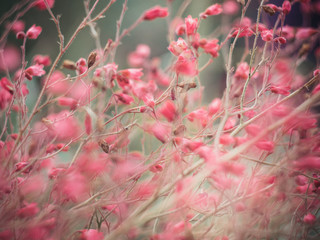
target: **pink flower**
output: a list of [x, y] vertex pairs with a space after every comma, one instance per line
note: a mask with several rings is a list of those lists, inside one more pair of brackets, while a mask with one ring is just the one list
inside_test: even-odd
[[272, 40], [273, 38], [272, 30], [266, 30], [261, 32], [261, 36], [263, 41], [268, 42]]
[[206, 53], [211, 54], [212, 57], [215, 58], [219, 56], [219, 51], [220, 47], [218, 43], [220, 41], [217, 39], [213, 39], [211, 40], [205, 41], [205, 43], [201, 46], [204, 50]]
[[289, 13], [291, 10], [291, 3], [287, 0], [283, 2], [282, 7], [283, 12], [285, 15], [289, 14]]
[[131, 66], [135, 67], [139, 67], [143, 66], [144, 63], [150, 55], [150, 47], [147, 45], [143, 44], [139, 44], [134, 52], [130, 53], [128, 57], [128, 62]]
[[20, 32], [24, 31], [25, 27], [25, 23], [21, 20], [18, 20], [16, 21], [12, 24], [11, 31], [15, 33], [16, 35], [19, 31]]
[[124, 93], [119, 93], [114, 95], [116, 96], [116, 97], [118, 101], [119, 101], [124, 104], [129, 105], [134, 101], [133, 97]]
[[184, 51], [188, 49], [188, 45], [187, 44], [184, 40], [185, 39], [180, 38], [176, 41], [172, 41], [169, 46], [168, 49], [170, 52], [176, 56], [178, 56]]
[[293, 39], [295, 36], [294, 30], [295, 31], [293, 27], [287, 25], [283, 27], [282, 26], [282, 31], [281, 28], [279, 28], [277, 29], [277, 33], [279, 36], [281, 32], [281, 36], [284, 37], [289, 40]]
[[273, 152], [274, 148], [274, 142], [270, 141], [261, 140], [255, 144], [256, 146], [257, 147], [262, 150], [268, 151], [269, 152]]
[[208, 111], [209, 116], [213, 116], [215, 114], [220, 110], [222, 103], [220, 98], [216, 98], [210, 103]]
[[17, 215], [20, 217], [24, 217], [23, 218], [27, 217], [29, 218], [35, 216], [39, 211], [39, 207], [38, 209], [37, 203], [32, 203], [28, 204], [24, 207], [20, 209], [17, 211]]
[[249, 66], [247, 62], [243, 62], [238, 65], [240, 66], [238, 66], [236, 71], [234, 77], [239, 80], [246, 80], [248, 78], [249, 74]]
[[36, 65], [31, 66], [25, 70], [25, 75], [28, 80], [32, 80], [33, 75], [34, 76], [38, 76], [39, 77], [44, 75], [45, 73], [45, 71], [43, 69], [43, 65], [36, 64]]
[[227, 134], [223, 134], [220, 138], [219, 140], [220, 144], [225, 145], [229, 145], [234, 144], [235, 140], [231, 135]]
[[186, 19], [185, 17], [186, 33], [188, 35], [194, 35], [196, 33], [198, 25], [198, 19], [193, 19], [191, 15], [189, 15]]
[[[245, 27], [243, 28], [238, 28], [234, 30], [230, 36], [235, 38], [238, 34], [238, 39], [239, 38], [245, 37], [249, 37], [253, 35], [254, 33], [249, 27]], [[240, 31], [239, 36], [238, 33], [239, 31]]]
[[170, 122], [171, 122], [175, 120], [177, 116], [177, 111], [176, 107], [173, 102], [169, 100], [168, 102], [167, 100], [159, 110], [160, 113]]
[[34, 55], [33, 62], [35, 64], [37, 64], [45, 66], [49, 66], [51, 64], [51, 60], [49, 56], [47, 55], [36, 55], [35, 57]]
[[214, 15], [218, 15], [222, 13], [222, 8], [220, 4], [214, 4], [212, 5], [205, 10], [205, 12], [200, 14], [200, 16], [202, 16], [204, 18], [208, 17], [206, 16]]
[[132, 68], [128, 69], [122, 70], [118, 72], [118, 76], [120, 76], [127, 79], [140, 80], [140, 78], [143, 74], [142, 70], [144, 69], [141, 68]]
[[286, 44], [287, 41], [286, 38], [282, 37], [278, 37], [274, 39], [274, 41], [280, 44]]
[[1, 78], [0, 82], [0, 86], [6, 90], [11, 93], [13, 93], [14, 89], [14, 86], [12, 82], [11, 84], [11, 80], [10, 82], [6, 77], [2, 77], [4, 78]]
[[41, 32], [42, 32], [42, 28], [40, 26], [36, 26], [35, 23], [33, 26], [29, 28], [26, 34], [26, 36], [30, 39], [37, 39]]
[[159, 6], [156, 6], [148, 10], [144, 13], [143, 19], [146, 20], [150, 21], [155, 19], [158, 18], [162, 18], [167, 17], [169, 13], [167, 8], [163, 8]]
[[79, 126], [77, 121], [75, 117], [71, 115], [68, 111], [64, 110], [59, 113], [50, 115], [45, 119], [43, 121], [50, 131], [50, 133], [53, 137], [57, 137], [57, 140], [71, 140], [69, 139], [74, 138], [78, 137], [79, 133]]
[[274, 86], [276, 85], [270, 87], [271, 92], [278, 94], [287, 96], [288, 95], [290, 94], [291, 87], [289, 86], [280, 86], [282, 85]]
[[[40, 10], [45, 10], [47, 9], [45, 4], [44, 0], [38, 0], [35, 2], [35, 6]], [[47, 2], [49, 6], [49, 8], [52, 8], [55, 2], [55, 0], [47, 0]]]
[[10, 46], [5, 46], [3, 49], [3, 54], [2, 52], [3, 57], [0, 57], [0, 71], [4, 71], [7, 70], [11, 71], [16, 69], [21, 63], [21, 53], [17, 47], [9, 45]]
[[320, 169], [320, 157], [309, 155], [311, 156], [306, 156], [301, 158], [297, 161], [294, 162], [294, 166], [300, 169], [307, 169], [305, 170], [312, 169]]
[[69, 97], [61, 97], [59, 98], [58, 99], [58, 104], [61, 106], [67, 106], [71, 108], [69, 109], [73, 109], [72, 110], [76, 108], [78, 102], [74, 99]]
[[224, 14], [228, 15], [232, 15], [238, 12], [239, 8], [239, 4], [237, 3], [233, 0], [226, 0], [228, 1], [224, 1], [222, 6]]
[[179, 74], [190, 76], [194, 76], [198, 74], [197, 66], [196, 64], [196, 60], [193, 56], [192, 52], [189, 50], [187, 50], [180, 54], [177, 61], [174, 66], [175, 71]]
[[208, 112], [204, 109], [200, 108], [200, 109], [195, 110], [190, 113], [187, 118], [188, 118], [189, 121], [193, 122], [194, 120], [198, 120], [204, 128], [207, 124], [208, 120]]
[[103, 233], [98, 231], [94, 229], [84, 229], [86, 230], [81, 230], [80, 240], [102, 240], [104, 237]]
[[12, 93], [11, 93], [5, 89], [1, 87], [0, 88], [0, 110], [1, 110], [5, 109], [8, 105], [12, 98]]
[[310, 213], [309, 213], [305, 215], [303, 219], [303, 220], [306, 224], [310, 224], [311, 225], [315, 223], [316, 221], [316, 216]]

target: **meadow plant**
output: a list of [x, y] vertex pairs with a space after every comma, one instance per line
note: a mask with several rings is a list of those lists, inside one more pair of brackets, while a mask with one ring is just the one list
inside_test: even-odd
[[[320, 138], [317, 108], [320, 102], [319, 67], [320, 56], [319, 41], [319, 30], [304, 22], [302, 27], [290, 26], [286, 21], [294, 8], [304, 15], [320, 13], [320, 2], [307, 0], [277, 1], [273, 4], [266, 0], [237, 0], [214, 1], [196, 15], [188, 13], [188, 7], [192, 0], [181, 1], [178, 11], [173, 11], [172, 4], [179, 0], [159, 1], [159, 5], [140, 13], [127, 29], [122, 27], [123, 20], [130, 11], [127, 0], [84, 0], [85, 15], [71, 36], [66, 38], [59, 24], [63, 19], [54, 8], [55, 0], [22, 0], [0, 18], [3, 31], [0, 37], [0, 109], [1, 113], [0, 170], [0, 240], [79, 239], [85, 240], [138, 239], [166, 240], [216, 239], [320, 239]], [[142, 42], [126, 58], [128, 65], [118, 64], [115, 60], [123, 39], [128, 37], [142, 22], [166, 21], [168, 29], [163, 41], [168, 40], [167, 55], [172, 55], [163, 63], [162, 56], [152, 56], [154, 49]], [[42, 33], [41, 21], [27, 27], [23, 17], [35, 8], [39, 11], [46, 11], [52, 20], [52, 31], [56, 31], [59, 39], [54, 56], [36, 54], [27, 61], [28, 51], [26, 42], [38, 40]], [[84, 28], [89, 28], [96, 46], [89, 55], [78, 59], [68, 59], [64, 55]], [[99, 35], [98, 25], [116, 3], [121, 1], [122, 11], [116, 23], [116, 36], [109, 38]], [[223, 62], [224, 74], [211, 74], [209, 78], [224, 87], [220, 96], [203, 96], [202, 73], [213, 68], [219, 62]], [[26, 105], [31, 81], [38, 81], [41, 89], [32, 107]], [[205, 36], [199, 33], [200, 28], [218, 20], [222, 23]], [[255, 12], [255, 18], [248, 17], [248, 11]], [[8, 41], [16, 37], [15, 45]], [[310, 67], [301, 68], [307, 61]]]

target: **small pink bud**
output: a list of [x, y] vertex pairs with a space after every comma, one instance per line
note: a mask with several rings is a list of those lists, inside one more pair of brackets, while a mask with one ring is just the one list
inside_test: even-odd
[[143, 19], [146, 20], [150, 21], [155, 19], [158, 18], [162, 18], [167, 17], [169, 13], [167, 8], [163, 8], [159, 6], [156, 6], [148, 10], [144, 13]]
[[118, 93], [120, 94], [115, 94], [116, 97], [118, 101], [119, 101], [124, 104], [129, 105], [134, 101], [133, 97], [131, 97], [131, 96], [124, 93]]
[[91, 118], [89, 114], [86, 114], [85, 119], [85, 129], [88, 136], [91, 132], [92, 130], [92, 123]]
[[27, 38], [32, 39], [37, 39], [41, 32], [42, 32], [42, 28], [40, 26], [36, 26], [35, 24], [30, 28], [29, 29], [26, 34]]
[[19, 20], [15, 21], [12, 25], [11, 30], [12, 31], [16, 34], [19, 32], [20, 32], [24, 31], [25, 27], [25, 23], [23, 21]]
[[222, 8], [220, 4], [214, 4], [212, 5], [205, 10], [205, 12], [200, 14], [201, 17], [206, 18], [207, 16], [214, 15], [218, 15], [222, 13]]
[[308, 213], [308, 214], [304, 216], [303, 221], [307, 224], [311, 224], [311, 225], [315, 223], [316, 221], [316, 216], [310, 213]]
[[213, 116], [215, 114], [220, 110], [222, 103], [221, 99], [220, 98], [216, 98], [210, 103], [208, 111], [209, 116]]
[[181, 38], [180, 38], [176, 41], [172, 41], [169, 46], [168, 49], [170, 52], [176, 56], [178, 56], [184, 51], [188, 49], [188, 46], [186, 42]]
[[286, 44], [287, 41], [286, 38], [282, 37], [278, 37], [274, 39], [274, 41], [279, 43], [282, 44]]
[[185, 34], [186, 33], [186, 29], [185, 24], [181, 24], [177, 26], [175, 30], [176, 35], [181, 36]]
[[155, 173], [163, 171], [163, 166], [159, 164], [157, 164], [152, 166], [148, 169], [152, 172]]
[[174, 121], [176, 118], [177, 114], [176, 110], [177, 111], [175, 104], [171, 101], [168, 101], [163, 104], [163, 105], [159, 110], [160, 113], [170, 122]]
[[230, 145], [234, 144], [235, 140], [234, 139], [231, 135], [227, 134], [223, 134], [220, 138], [219, 140], [220, 144], [225, 145]]
[[226, 0], [228, 1], [224, 1], [222, 7], [223, 9], [223, 13], [227, 15], [232, 15], [237, 13], [239, 9], [239, 4], [232, 0]]
[[238, 66], [234, 76], [237, 80], [246, 80], [248, 78], [249, 74], [249, 66], [247, 62], [243, 62], [238, 65], [240, 66]]
[[49, 66], [51, 64], [51, 60], [49, 56], [47, 55], [36, 55], [35, 57], [34, 55], [33, 61], [36, 65], [37, 64], [45, 66]]
[[26, 35], [24, 32], [21, 31], [17, 33], [16, 36], [17, 39], [24, 39]]
[[58, 99], [58, 104], [61, 106], [67, 106], [71, 108], [71, 109], [75, 109], [76, 105], [77, 105], [77, 101], [75, 99], [68, 97], [61, 97], [59, 98]]
[[32, 66], [31, 66], [25, 70], [26, 78], [28, 78], [28, 80], [32, 80], [32, 77], [35, 76], [42, 76], [46, 73], [45, 72], [43, 69], [43, 65], [39, 65], [37, 64]]
[[[35, 4], [36, 7], [40, 10], [46, 10], [47, 8], [46, 9], [46, 5], [44, 1], [45, 0], [37, 0]], [[52, 8], [55, 2], [55, 0], [46, 0], [48, 4], [49, 8]]]
[[314, 78], [315, 77], [319, 75], [320, 73], [320, 69], [316, 69], [313, 73]]
[[262, 140], [258, 142], [257, 141], [256, 145], [259, 149], [264, 150], [269, 152], [273, 152], [274, 148], [274, 143], [272, 141], [268, 141]]
[[80, 240], [102, 240], [104, 237], [103, 233], [98, 231], [94, 229], [88, 229], [84, 230], [81, 230]]
[[287, 0], [283, 2], [282, 7], [283, 12], [286, 16], [291, 10], [291, 3]]

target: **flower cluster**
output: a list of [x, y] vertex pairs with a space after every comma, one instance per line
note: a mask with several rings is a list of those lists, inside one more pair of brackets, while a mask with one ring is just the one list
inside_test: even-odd
[[[290, 26], [288, 18], [297, 10], [304, 16], [320, 12], [319, 1], [282, 1], [272, 4], [267, 1], [233, 0], [220, 1], [210, 6], [196, 2], [202, 10], [197, 15], [188, 12], [190, 1], [184, 1], [176, 10], [177, 0], [169, 0], [161, 6], [155, 6], [141, 11], [129, 27], [122, 29], [122, 22], [130, 8], [127, 0], [123, 0], [121, 15], [116, 24], [116, 34], [113, 40], [99, 34], [97, 26], [103, 23], [103, 18], [118, 1], [112, 0], [100, 5], [99, 1], [84, 1], [86, 15], [73, 34], [66, 34], [60, 27], [60, 16], [54, 0], [20, 1], [7, 15], [0, 19], [6, 29], [0, 37], [0, 240], [74, 239], [89, 240], [134, 239], [212, 239], [217, 240], [240, 239], [318, 239], [320, 230], [320, 136], [317, 108], [320, 102], [320, 68], [319, 29], [305, 25], [301, 27]], [[122, 41], [141, 24], [151, 24], [166, 20], [167, 31], [162, 40], [169, 40], [162, 56], [155, 56], [157, 46], [139, 42], [123, 61], [118, 60], [117, 49], [122, 47]], [[30, 56], [28, 41], [38, 41], [43, 36], [41, 23], [27, 24], [22, 17], [30, 11], [47, 11], [55, 25], [59, 40], [56, 57], [38, 54]], [[83, 29], [90, 30], [97, 46], [79, 59], [65, 54]], [[258, 2], [257, 19], [250, 19], [248, 12], [254, 10]], [[39, 93], [29, 86], [39, 85]], [[219, 26], [211, 26], [211, 22], [220, 22]], [[34, 104], [26, 103], [36, 96]], [[215, 89], [206, 91], [213, 84]], [[45, 48], [38, 52], [48, 52]]]

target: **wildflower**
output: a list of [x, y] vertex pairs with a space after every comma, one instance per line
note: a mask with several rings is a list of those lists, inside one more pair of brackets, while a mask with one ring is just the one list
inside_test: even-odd
[[196, 33], [198, 25], [198, 19], [194, 19], [190, 14], [186, 19], [185, 17], [186, 33], [188, 36], [193, 35]]
[[25, 27], [25, 23], [21, 20], [18, 20], [14, 22], [11, 27], [11, 31], [15, 33], [16, 35], [19, 31], [20, 32], [24, 31]]
[[239, 9], [239, 6], [235, 1], [231, 0], [228, 0], [224, 1], [222, 6], [223, 12], [224, 14], [229, 15], [233, 15], [237, 13]]
[[81, 235], [80, 236], [80, 240], [102, 240], [104, 237], [103, 233], [98, 231], [94, 229], [87, 229], [83, 230], [80, 230]]
[[35, 57], [34, 55], [33, 62], [35, 64], [37, 64], [45, 66], [49, 66], [51, 64], [51, 60], [49, 56], [47, 55], [36, 55]]
[[216, 98], [210, 103], [208, 111], [209, 116], [213, 116], [215, 114], [220, 110], [222, 103], [220, 98]]
[[46, 81], [48, 81], [47, 85], [47, 91], [52, 94], [57, 95], [65, 93], [68, 89], [69, 87], [69, 83], [63, 79], [67, 78], [66, 77], [61, 71], [57, 70], [53, 72], [49, 80], [47, 78], [47, 76], [43, 78], [43, 83]]
[[[35, 1], [35, 6], [40, 10], [46, 10], [47, 8], [46, 9], [46, 5], [44, 1], [45, 0], [39, 0]], [[52, 8], [55, 2], [55, 0], [46, 0], [48, 4], [49, 8]]]
[[8, 70], [11, 71], [16, 69], [20, 65], [21, 61], [21, 54], [18, 48], [14, 46], [8, 45], [3, 48], [2, 57], [0, 57], [0, 71], [4, 71]]
[[249, 66], [247, 62], [244, 62], [240, 63], [236, 70], [234, 77], [239, 80], [246, 80], [248, 78], [249, 74]]
[[316, 221], [316, 216], [310, 213], [309, 213], [305, 215], [303, 219], [303, 220], [306, 224], [310, 224], [311, 225], [315, 223]]
[[168, 49], [170, 52], [176, 56], [178, 56], [184, 51], [188, 49], [188, 46], [186, 42], [181, 38], [180, 38], [176, 41], [172, 41], [169, 46]]
[[156, 6], [148, 10], [144, 13], [143, 20], [147, 20], [149, 21], [153, 20], [157, 18], [162, 18], [167, 17], [169, 13], [167, 8], [163, 8], [159, 6]]
[[131, 66], [135, 67], [139, 67], [143, 66], [143, 64], [150, 55], [150, 47], [147, 45], [143, 44], [139, 44], [134, 52], [130, 53], [128, 57], [128, 62]]
[[203, 18], [207, 18], [205, 17], [213, 15], [218, 15], [222, 13], [223, 9], [222, 11], [222, 6], [219, 4], [214, 4], [212, 5], [205, 10], [206, 11], [202, 13], [199, 15]]
[[36, 64], [36, 65], [31, 66], [25, 70], [25, 76], [28, 80], [32, 80], [32, 77], [35, 76], [42, 76], [46, 73], [45, 72], [43, 69], [43, 65]]
[[272, 30], [266, 30], [261, 32], [261, 36], [263, 41], [268, 42], [272, 40], [273, 38]]
[[171, 131], [170, 127], [159, 122], [156, 123], [151, 126], [153, 127], [148, 127], [148, 129], [147, 130], [154, 135], [157, 139], [163, 143], [167, 142], [169, 140], [169, 136]]
[[256, 146], [257, 147], [262, 150], [268, 151], [269, 152], [273, 152], [274, 148], [274, 142], [271, 141], [261, 140], [255, 144]]
[[200, 122], [201, 124], [204, 128], [207, 124], [208, 120], [208, 113], [205, 109], [201, 108], [196, 110], [195, 110], [188, 115], [188, 120], [192, 122], [195, 120], [201, 121]]
[[282, 6], [282, 10], [285, 15], [289, 14], [289, 13], [291, 10], [291, 3], [287, 0], [283, 2]]
[[24, 207], [18, 210], [17, 212], [17, 216], [24, 218], [28, 217], [29, 218], [35, 216], [39, 211], [39, 207], [38, 209], [37, 203], [32, 203], [28, 204]]
[[205, 43], [203, 44], [201, 44], [202, 49], [203, 48], [206, 53], [211, 54], [212, 57], [215, 58], [219, 56], [219, 51], [220, 47], [218, 43], [220, 41], [217, 39], [213, 39], [211, 40], [205, 41]]
[[124, 104], [129, 105], [134, 101], [133, 97], [131, 97], [131, 96], [124, 93], [117, 93], [119, 94], [115, 94], [117, 100]]
[[301, 28], [297, 30], [296, 35], [296, 39], [299, 40], [305, 40], [309, 38], [315, 34], [319, 32], [315, 29], [311, 28]]
[[32, 39], [37, 39], [41, 32], [42, 32], [42, 28], [40, 26], [36, 26], [35, 24], [31, 27], [30, 27], [26, 33], [27, 38]]
[[285, 26], [281, 27], [283, 28], [278, 28], [276, 32], [278, 35], [282, 34], [280, 35], [288, 40], [292, 40], [295, 36], [295, 31], [293, 27], [287, 25]]
[[170, 122], [174, 121], [176, 119], [177, 113], [176, 107], [173, 102], [169, 100], [168, 102], [167, 100], [159, 110], [160, 113]]

